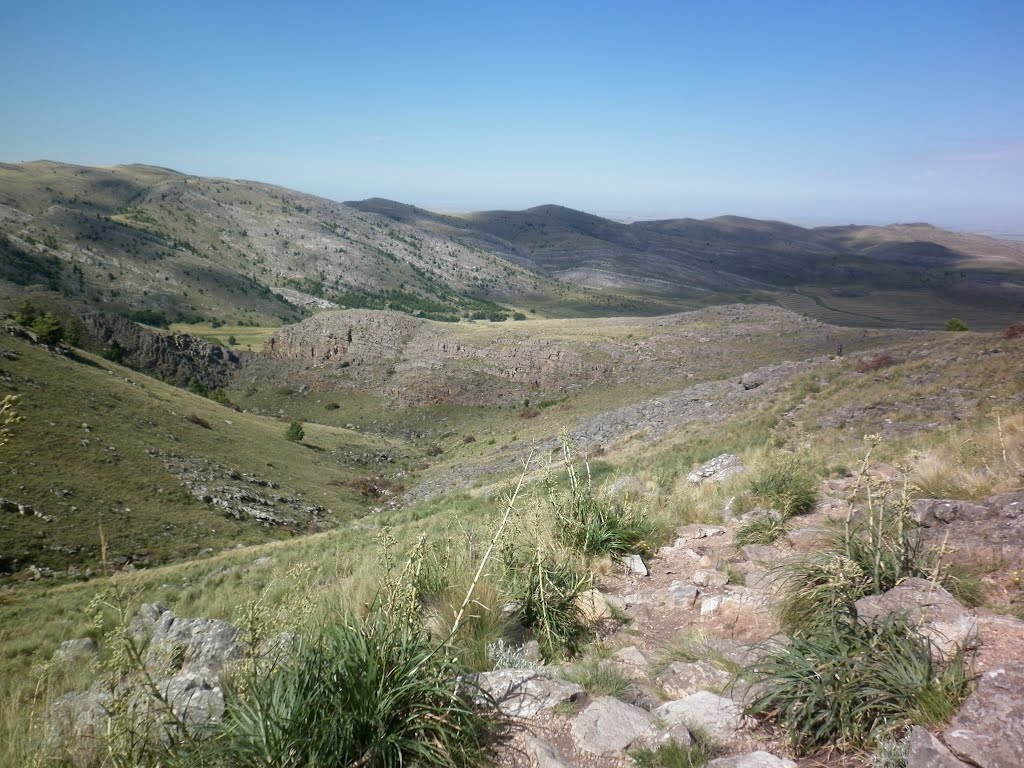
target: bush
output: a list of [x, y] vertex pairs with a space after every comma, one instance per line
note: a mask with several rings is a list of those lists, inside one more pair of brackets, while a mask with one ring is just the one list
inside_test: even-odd
[[212, 765], [252, 768], [328, 765], [394, 768], [411, 765], [442, 768], [461, 768], [481, 764], [490, 727], [489, 713], [474, 706], [471, 686], [463, 680], [466, 671], [445, 648], [435, 643], [417, 622], [388, 616], [376, 610], [364, 619], [351, 618], [295, 645], [288, 659], [268, 674], [245, 682], [245, 695], [230, 694], [224, 721], [217, 738], [211, 741]]
[[786, 732], [791, 749], [802, 755], [828, 744], [844, 750], [864, 750], [913, 723], [932, 728], [946, 724], [968, 692], [971, 674], [962, 653], [957, 655], [943, 668], [937, 668], [931, 657], [930, 642], [902, 617], [892, 617], [863, 625], [854, 620], [834, 623], [829, 629], [772, 646], [770, 651], [742, 673], [741, 678], [754, 684], [754, 697], [745, 710], [748, 715], [775, 722]]
[[1003, 337], [1006, 339], [1012, 339], [1024, 336], [1024, 322], [1012, 324], [1003, 330]]
[[45, 313], [34, 318], [30, 326], [32, 330], [40, 339], [43, 343], [51, 345], [56, 344], [63, 340], [65, 331], [64, 327], [60, 320], [54, 315], [50, 313]]
[[818, 474], [807, 457], [788, 453], [781, 453], [775, 455], [750, 481], [750, 491], [761, 500], [763, 504], [781, 512], [786, 516], [805, 514], [812, 511], [817, 501], [818, 489]]
[[750, 518], [739, 526], [734, 537], [734, 543], [737, 548], [752, 544], [767, 545], [772, 544], [787, 533], [789, 529], [786, 516], [782, 514], [773, 514], [769, 511]]
[[866, 373], [878, 370], [882, 368], [892, 366], [897, 362], [893, 356], [887, 353], [883, 353], [862, 358], [855, 367], [855, 371], [859, 373]]
[[968, 325], [960, 318], [951, 318], [944, 324], [944, 331], [959, 332], [969, 331]]
[[285, 430], [284, 436], [286, 440], [293, 442], [301, 442], [304, 438], [304, 430], [300, 421], [292, 421]]

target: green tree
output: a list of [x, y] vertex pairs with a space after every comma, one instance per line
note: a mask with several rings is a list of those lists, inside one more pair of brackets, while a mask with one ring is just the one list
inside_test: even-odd
[[196, 377], [192, 377], [189, 381], [186, 387], [188, 392], [205, 397], [208, 395], [208, 390]]
[[945, 323], [944, 330], [957, 332], [968, 331], [969, 329], [968, 325], [960, 318], [952, 318]]
[[38, 311], [30, 301], [26, 300], [17, 307], [14, 318], [16, 324], [26, 327], [30, 327], [38, 315]]
[[227, 340], [227, 341], [230, 346], [234, 346], [237, 344], [237, 340], [235, 336], [230, 334]]
[[47, 344], [55, 344], [60, 342], [64, 336], [64, 327], [60, 320], [54, 315], [50, 313], [46, 313], [38, 316], [32, 321], [31, 328], [38, 336], [40, 340]]
[[294, 442], [301, 442], [304, 438], [304, 430], [300, 421], [292, 421], [285, 430], [285, 439]]

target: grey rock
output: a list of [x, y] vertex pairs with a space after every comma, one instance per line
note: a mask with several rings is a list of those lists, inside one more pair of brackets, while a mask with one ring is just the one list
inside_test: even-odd
[[907, 758], [906, 768], [966, 768], [967, 764], [958, 759], [946, 746], [928, 731], [918, 726], [913, 726], [911, 730]]
[[505, 669], [481, 673], [476, 676], [476, 684], [494, 699], [501, 713], [515, 717], [532, 717], [561, 703], [578, 701], [585, 697], [585, 692], [582, 686], [567, 681], [556, 679], [548, 670], [524, 669]]
[[571, 764], [566, 762], [554, 747], [544, 740], [532, 734], [528, 733], [525, 738], [526, 750], [536, 763], [537, 768], [571, 768]]
[[93, 656], [98, 652], [98, 647], [95, 641], [91, 638], [78, 638], [62, 642], [54, 654], [54, 658], [68, 661]]
[[220, 687], [209, 683], [205, 677], [199, 676], [190, 678], [180, 676], [166, 680], [160, 688], [175, 715], [195, 733], [206, 729], [212, 723], [221, 719], [225, 711], [224, 696]]
[[644, 577], [649, 576], [649, 571], [641, 556], [636, 554], [632, 554], [621, 557], [621, 561], [628, 572]]
[[737, 756], [717, 758], [709, 762], [707, 768], [797, 768], [797, 764], [792, 760], [781, 758], [761, 750]]
[[240, 659], [245, 651], [239, 640], [239, 630], [227, 622], [219, 620], [196, 618], [178, 618], [170, 611], [164, 611], [154, 625], [152, 638], [145, 657], [146, 666], [151, 672], [158, 673], [170, 671], [176, 676], [180, 675], [188, 677], [203, 676], [216, 679], [230, 661]]
[[975, 520], [988, 516], [988, 511], [985, 506], [964, 501], [940, 499], [917, 499], [913, 504], [911, 511], [911, 516], [914, 521], [925, 527], [931, 527], [952, 523], [958, 520]]
[[756, 564], [771, 564], [779, 561], [784, 557], [783, 553], [775, 547], [768, 545], [751, 544], [742, 547], [741, 552], [745, 559]]
[[854, 603], [858, 618], [862, 623], [869, 623], [876, 618], [898, 613], [904, 614], [932, 644], [933, 656], [938, 660], [948, 659], [960, 648], [973, 648], [978, 646], [979, 640], [976, 619], [942, 587], [920, 578], [910, 578], [882, 595], [863, 598]]
[[678, 699], [703, 690], [720, 690], [730, 682], [731, 676], [723, 670], [710, 664], [699, 662], [672, 662], [656, 679], [657, 683], [671, 699]]
[[729, 577], [725, 574], [715, 570], [698, 570], [693, 573], [692, 580], [693, 584], [699, 587], [703, 587], [720, 588], [726, 586]]
[[589, 753], [602, 756], [609, 756], [623, 753], [639, 740], [653, 738], [658, 730], [648, 712], [609, 696], [603, 696], [594, 701], [572, 722], [571, 733], [578, 748]]
[[701, 691], [675, 701], [671, 701], [654, 710], [654, 715], [667, 723], [682, 723], [690, 727], [701, 727], [713, 737], [722, 740], [730, 739], [743, 725], [742, 709], [733, 700], [705, 691]]
[[669, 599], [677, 605], [689, 608], [693, 607], [699, 594], [699, 589], [695, 586], [686, 584], [679, 581], [675, 581], [667, 588], [666, 593]]
[[745, 471], [745, 467], [742, 462], [737, 456], [730, 454], [722, 454], [704, 464], [689, 474], [687, 478], [688, 482], [696, 484], [708, 481], [721, 482], [727, 478]]
[[700, 616], [706, 616], [711, 615], [717, 612], [721, 607], [723, 603], [723, 596], [706, 596], [701, 600], [700, 609]]
[[[677, 529], [677, 535], [681, 540], [702, 539], [725, 534], [725, 527], [712, 525], [696, 523], [683, 526]], [[682, 547], [684, 541], [677, 541], [674, 546], [678, 549]]]
[[613, 655], [613, 659], [621, 663], [639, 667], [646, 667], [648, 660], [644, 653], [639, 650], [636, 646], [629, 646], [616, 651]]
[[975, 690], [967, 699], [942, 736], [944, 743], [959, 757], [980, 768], [1019, 768], [1024, 765], [1024, 662], [990, 669], [980, 676]]

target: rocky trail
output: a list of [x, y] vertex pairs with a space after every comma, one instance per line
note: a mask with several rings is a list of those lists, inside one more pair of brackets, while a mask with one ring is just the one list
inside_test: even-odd
[[[778, 563], [822, 547], [830, 526], [848, 516], [853, 477], [824, 481], [815, 511], [797, 518], [785, 538], [772, 545], [735, 546], [736, 529], [758, 509], [719, 525], [689, 524], [676, 530], [674, 541], [647, 559], [627, 556], [598, 577], [583, 606], [598, 632], [598, 646], [587, 651], [588, 660], [545, 666], [535, 641], [511, 650], [509, 665], [478, 675], [477, 684], [492, 697], [510, 725], [494, 756], [496, 764], [513, 768], [619, 768], [635, 765], [634, 753], [673, 741], [685, 746], [700, 740], [713, 746], [710, 768], [810, 768], [814, 766], [872, 766], [867, 756], [825, 752], [795, 759], [782, 735], [743, 715], [753, 689], [734, 674], [762, 654], [766, 641], [783, 639], [771, 611]], [[861, 599], [856, 606], [862, 622], [894, 611], [907, 614], [939, 653], [957, 646], [975, 649], [975, 688], [949, 726], [935, 734], [916, 726], [910, 732], [907, 768], [1017, 768], [1024, 765], [1024, 621], [984, 609], [968, 610], [940, 587], [924, 579], [908, 579], [883, 595]], [[199, 724], [224, 714], [220, 677], [244, 652], [239, 630], [224, 621], [180, 618], [160, 606], [144, 606], [132, 629], [148, 638], [147, 665], [164, 671], [157, 684], [183, 722]], [[917, 500], [912, 511], [932, 546], [962, 540], [966, 556], [983, 552], [1005, 572], [1024, 563], [1024, 540], [1011, 534], [1024, 522], [1024, 490], [970, 504], [954, 500]], [[106, 694], [96, 685], [88, 692], [66, 695], [51, 707], [51, 726], [59, 738], [78, 741], [100, 735]], [[630, 681], [613, 696], [591, 693], [572, 679], [575, 665], [594, 663]], [[690, 475], [691, 482], [714, 482], [743, 468], [721, 456]], [[94, 655], [95, 644], [82, 640], [65, 642], [58, 655]], [[882, 476], [892, 469], [881, 465], [871, 471]], [[167, 658], [178, 666], [167, 671]]]

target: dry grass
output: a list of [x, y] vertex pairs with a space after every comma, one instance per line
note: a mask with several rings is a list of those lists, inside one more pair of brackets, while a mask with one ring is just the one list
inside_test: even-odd
[[916, 463], [912, 479], [923, 497], [979, 499], [989, 495], [1017, 489], [1024, 483], [1024, 413], [1016, 413], [1004, 416], [996, 413], [984, 420], [980, 428], [948, 431], [939, 445], [924, 452]]

